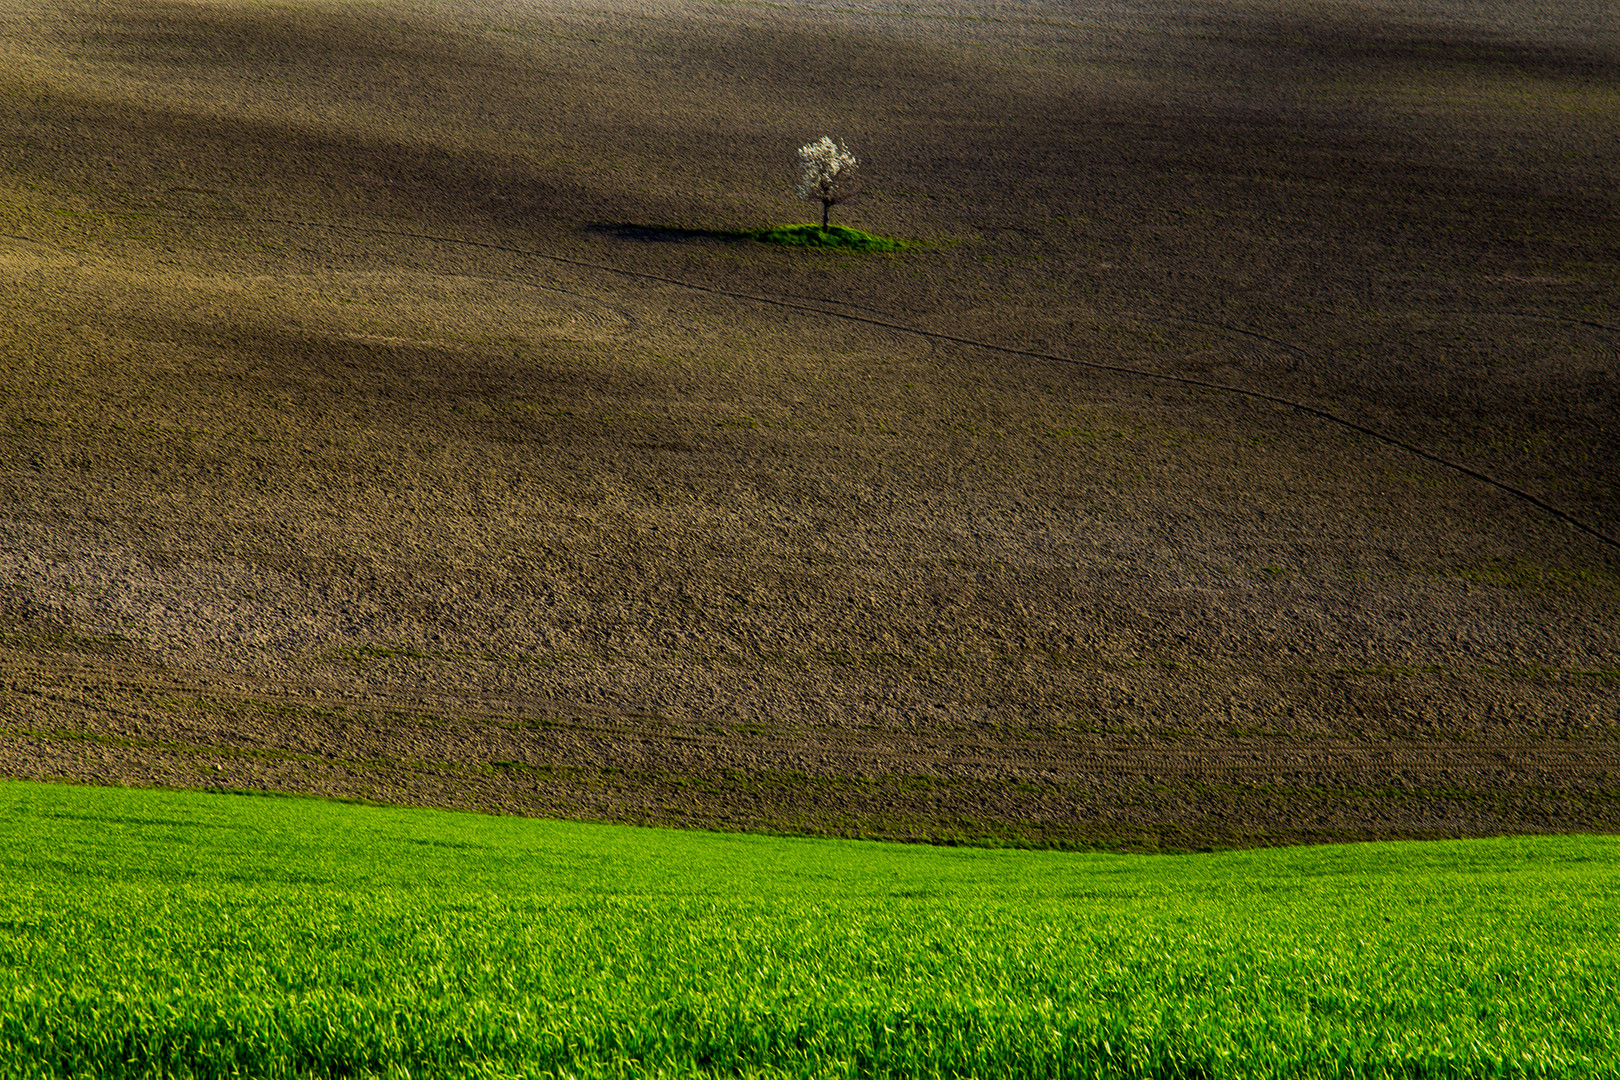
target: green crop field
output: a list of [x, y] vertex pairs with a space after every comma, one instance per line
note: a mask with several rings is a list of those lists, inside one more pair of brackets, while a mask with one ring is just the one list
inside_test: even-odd
[[1546, 837], [1144, 856], [921, 847], [639, 829], [292, 799], [5, 782], [0, 799], [0, 1075], [15, 1076], [1181, 1076], [1620, 1076], [1620, 837]]

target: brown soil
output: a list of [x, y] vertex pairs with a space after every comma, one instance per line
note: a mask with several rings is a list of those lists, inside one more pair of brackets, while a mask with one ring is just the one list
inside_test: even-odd
[[[0, 28], [0, 774], [41, 779], [297, 791], [528, 814], [904, 839], [1146, 848], [1620, 828], [1620, 39], [1609, 4], [1402, 5], [950, 3], [299, 4], [5, 1]], [[737, 238], [736, 230], [815, 217], [790, 191], [793, 148], [828, 133], [863, 156], [867, 193], [833, 220], [923, 243], [893, 256], [781, 249]]]

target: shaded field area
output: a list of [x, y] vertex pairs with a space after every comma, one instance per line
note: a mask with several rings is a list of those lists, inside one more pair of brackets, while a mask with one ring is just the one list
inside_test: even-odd
[[[1244, 5], [873, 5], [851, 14], [806, 6], [5, 4], [0, 14], [0, 774], [37, 779], [274, 789], [535, 815], [906, 840], [1152, 849], [1620, 828], [1620, 151], [1620, 36], [1602, 6], [1372, 9]], [[826, 132], [862, 156], [867, 190], [834, 221], [909, 244], [886, 254], [779, 247], [748, 236], [811, 210], [791, 197], [792, 149]]]

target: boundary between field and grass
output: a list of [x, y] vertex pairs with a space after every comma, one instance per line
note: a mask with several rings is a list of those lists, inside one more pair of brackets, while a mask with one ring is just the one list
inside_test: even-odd
[[[1216, 391], [1280, 405], [1329, 422], [1464, 475], [1540, 509], [1548, 515], [1614, 549], [1620, 550], [1620, 540], [1530, 493], [1487, 474], [1330, 411], [1290, 398], [1222, 383], [1004, 345], [801, 302], [699, 284], [688, 280], [486, 241], [362, 225], [274, 218], [223, 218], [182, 212], [141, 210], [158, 217], [215, 222], [243, 222], [388, 236], [487, 249], [636, 279], [667, 284], [697, 292], [855, 322], [992, 352]], [[1121, 317], [1165, 324], [1179, 323], [1260, 339], [1286, 349], [1301, 359], [1311, 354], [1295, 345], [1248, 329], [1210, 321], [1120, 312]], [[1620, 328], [1591, 320], [1543, 315], [1524, 315], [1587, 326], [1610, 333], [1620, 333]], [[756, 231], [735, 232], [737, 238], [757, 239]]]

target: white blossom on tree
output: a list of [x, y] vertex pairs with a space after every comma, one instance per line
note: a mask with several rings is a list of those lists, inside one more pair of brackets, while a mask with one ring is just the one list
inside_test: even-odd
[[858, 192], [858, 180], [856, 172], [860, 161], [839, 141], [836, 145], [830, 137], [824, 136], [819, 140], [799, 148], [800, 176], [797, 189], [799, 196], [807, 201], [820, 202], [823, 207], [822, 230], [827, 230], [829, 213], [832, 205], [852, 200]]

